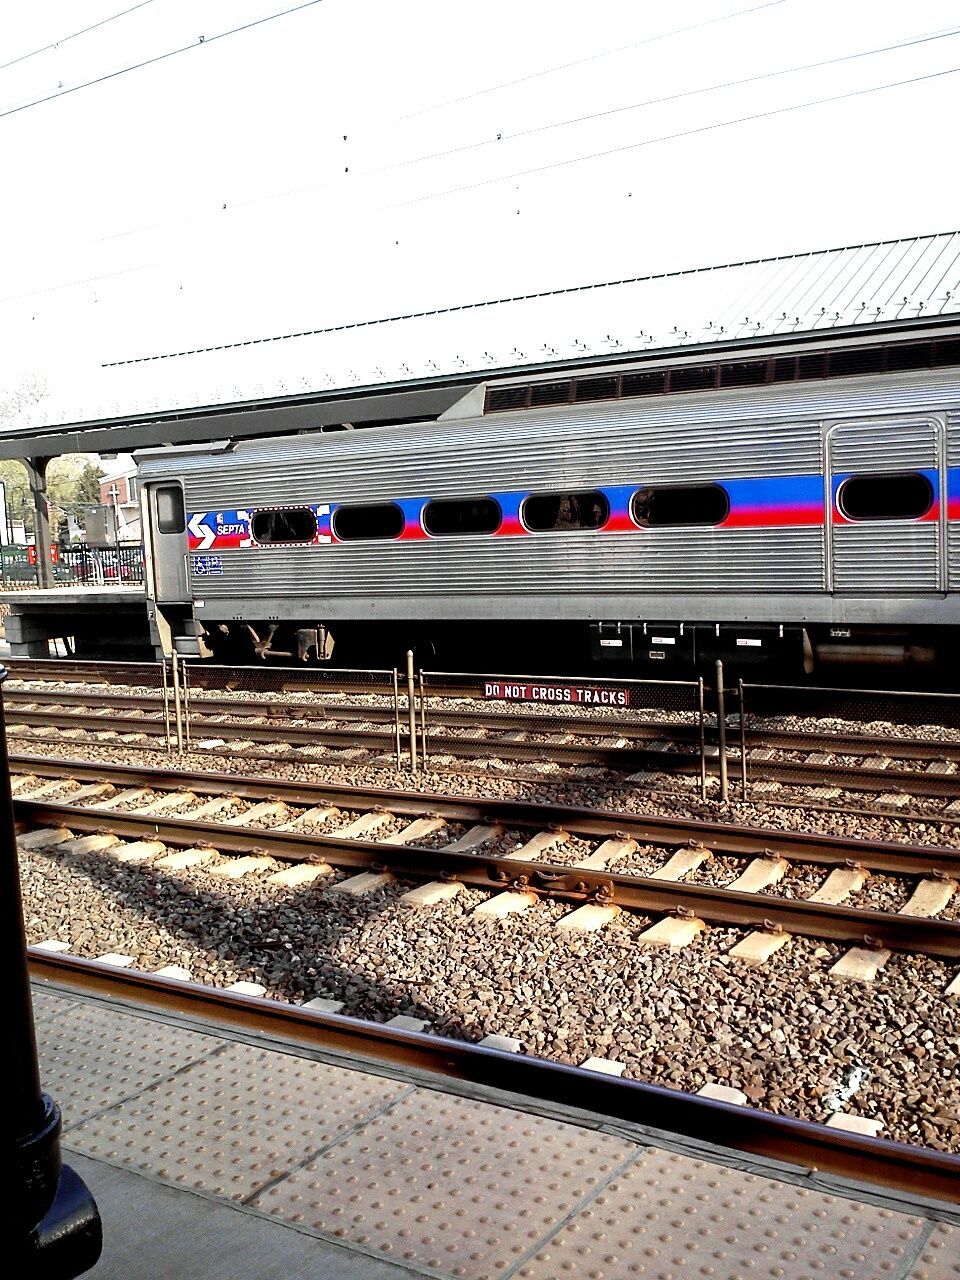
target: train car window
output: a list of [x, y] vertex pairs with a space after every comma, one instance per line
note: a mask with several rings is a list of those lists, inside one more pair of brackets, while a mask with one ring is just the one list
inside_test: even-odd
[[927, 477], [917, 472], [857, 474], [844, 480], [839, 487], [837, 498], [839, 509], [844, 516], [854, 521], [919, 519], [930, 511], [934, 500], [933, 486]]
[[523, 502], [522, 513], [523, 522], [530, 531], [535, 532], [586, 529], [598, 529], [606, 523], [610, 515], [609, 503], [605, 495], [598, 491], [581, 491], [579, 492], [540, 494], [530, 496]]
[[271, 509], [255, 511], [251, 521], [251, 533], [254, 540], [260, 544], [279, 543], [312, 543], [317, 535], [317, 522], [315, 513], [309, 508]]
[[499, 528], [502, 518], [499, 504], [491, 498], [475, 498], [462, 500], [439, 500], [428, 503], [424, 511], [424, 527], [429, 534], [436, 536], [463, 534], [487, 534], [495, 532]]
[[729, 497], [721, 486], [714, 484], [651, 487], [639, 490], [633, 497], [631, 507], [634, 519], [644, 527], [695, 525], [717, 525], [725, 519], [729, 512]]
[[338, 507], [333, 516], [333, 531], [338, 540], [345, 541], [397, 538], [403, 530], [405, 522], [403, 511], [394, 502], [374, 505]]
[[159, 486], [155, 491], [157, 530], [163, 534], [174, 534], [183, 533], [186, 527], [183, 491], [179, 485]]

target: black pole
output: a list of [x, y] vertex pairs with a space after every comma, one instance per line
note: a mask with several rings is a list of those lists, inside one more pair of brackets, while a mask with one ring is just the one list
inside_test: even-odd
[[[101, 1224], [94, 1200], [81, 1180], [60, 1161], [61, 1115], [56, 1103], [41, 1090], [28, 967], [2, 696], [0, 692], [0, 967], [7, 978], [4, 1006], [8, 1090], [0, 1106], [6, 1109], [3, 1160], [3, 1210], [8, 1233], [0, 1242], [17, 1274], [44, 1280], [68, 1280], [92, 1268], [101, 1253]], [[0, 686], [8, 672], [0, 665]]]

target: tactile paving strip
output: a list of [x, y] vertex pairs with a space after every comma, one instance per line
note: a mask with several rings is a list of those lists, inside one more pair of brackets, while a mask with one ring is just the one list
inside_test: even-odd
[[919, 1218], [749, 1174], [661, 1150], [652, 1150], [617, 1178], [515, 1274], [525, 1280], [553, 1280], [572, 1275], [581, 1280], [691, 1280], [698, 1276], [729, 1280], [898, 1280], [907, 1264], [906, 1254], [926, 1224]]
[[41, 1080], [44, 1089], [58, 1102], [64, 1117], [65, 1132], [87, 1117], [136, 1095], [217, 1051], [220, 1040], [168, 1024], [163, 1024], [86, 1002], [77, 1002], [55, 994], [33, 991]]
[[296, 1224], [374, 1249], [394, 1259], [450, 1276], [481, 1280], [504, 1274], [609, 1176], [638, 1154], [634, 1143], [483, 1103], [419, 1089], [357, 1133], [255, 1200], [256, 1206]]
[[909, 1280], [960, 1280], [960, 1228], [941, 1223], [936, 1225], [909, 1276]]
[[235, 1200], [243, 1199], [307, 1161], [326, 1144], [343, 1135], [411, 1087], [398, 1082], [236, 1042], [220, 1042], [224, 1047], [214, 1058], [195, 1064], [160, 1086], [70, 1131], [69, 1146], [89, 1156], [133, 1168], [174, 1185], [188, 1187]]

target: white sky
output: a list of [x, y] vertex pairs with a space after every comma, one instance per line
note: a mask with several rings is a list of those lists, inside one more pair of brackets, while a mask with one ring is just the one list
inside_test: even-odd
[[[575, 283], [956, 228], [960, 179], [950, 140], [960, 98], [960, 73], [662, 142], [658, 138], [745, 116], [960, 67], [960, 9], [954, 0], [693, 0], [668, 6], [613, 0], [486, 0], [482, 5], [433, 0], [326, 0], [223, 39], [215, 34], [289, 8], [296, 0], [150, 0], [124, 16], [32, 57], [31, 52], [136, 4], [138, 0], [37, 0], [0, 11], [0, 391], [37, 372], [73, 413], [94, 416], [114, 400], [102, 362]], [[955, 29], [957, 34], [847, 62], [645, 106], [643, 102]], [[188, 51], [75, 92], [61, 91], [185, 44]], [[754, 7], [754, 11], [679, 34], [669, 33]], [[148, 376], [175, 380], [179, 366], [171, 361]]]

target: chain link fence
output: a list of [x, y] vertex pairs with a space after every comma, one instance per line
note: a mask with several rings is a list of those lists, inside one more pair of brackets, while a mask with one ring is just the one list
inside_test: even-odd
[[181, 749], [265, 759], [291, 759], [347, 765], [377, 764], [400, 769], [406, 756], [416, 756], [416, 743], [410, 740], [397, 670], [258, 666], [221, 666], [204, 662], [187, 662], [175, 656], [172, 665], [175, 713]]
[[579, 766], [582, 777], [612, 769], [627, 772], [637, 783], [653, 787], [669, 783], [707, 794], [708, 723], [703, 682], [581, 677], [567, 678], [522, 675], [494, 676], [422, 670], [418, 675], [417, 704], [423, 762], [446, 766], [461, 758], [486, 759], [509, 769], [511, 762], [524, 761], [545, 773], [562, 766]]
[[754, 803], [775, 803], [794, 798], [820, 804], [960, 817], [960, 695], [951, 693], [816, 686], [798, 686], [741, 681], [729, 691], [726, 721], [731, 773], [738, 776], [740, 793]]
[[92, 738], [101, 744], [171, 751], [177, 746], [175, 706], [173, 694], [172, 673], [166, 662], [62, 662], [53, 659], [8, 659], [7, 664], [8, 678], [4, 687], [8, 733], [41, 738], [55, 734], [65, 753], [67, 742]]

